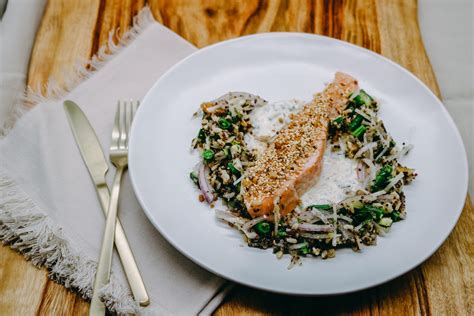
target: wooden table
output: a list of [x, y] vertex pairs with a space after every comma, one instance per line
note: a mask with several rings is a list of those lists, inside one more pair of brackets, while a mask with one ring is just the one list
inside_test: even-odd
[[[149, 4], [156, 19], [199, 47], [246, 34], [273, 31], [291, 31], [315, 33], [338, 38], [368, 48], [393, 60], [411, 71], [429, 86], [437, 96], [441, 95], [420, 36], [417, 19], [417, 0], [372, 0], [316, 1], [292, 0], [284, 1], [274, 0], [222, 1], [150, 0]], [[216, 315], [239, 314], [335, 314], [388, 315], [472, 315], [473, 235], [471, 231], [474, 226], [472, 205], [468, 197], [461, 219], [455, 229], [443, 246], [428, 260], [419, 267], [392, 281], [371, 289], [351, 294], [325, 298], [306, 298], [277, 295], [239, 286], [217, 310]], [[33, 87], [40, 87], [52, 76], [61, 83], [63, 74], [80, 58], [91, 58], [107, 40], [109, 32], [119, 26], [122, 33], [131, 25], [133, 16], [147, 3], [143, 0], [80, 0], [49, 0], [36, 40], [30, 62], [28, 84]], [[47, 279], [47, 272], [43, 269], [37, 269], [16, 253], [5, 246], [0, 248], [0, 314], [34, 315], [53, 315], [87, 314], [88, 303], [59, 285]]]

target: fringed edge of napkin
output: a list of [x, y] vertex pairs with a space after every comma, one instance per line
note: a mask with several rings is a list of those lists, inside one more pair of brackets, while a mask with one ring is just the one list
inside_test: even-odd
[[[130, 29], [119, 37], [117, 35], [118, 29], [114, 30], [109, 33], [107, 44], [103, 45], [91, 59], [77, 59], [75, 67], [63, 76], [63, 81], [60, 85], [54, 77], [50, 77], [46, 83], [42, 85], [38, 85], [35, 89], [29, 86], [21, 93], [9, 114], [8, 118], [2, 127], [0, 127], [0, 139], [6, 136], [14, 126], [17, 120], [37, 104], [44, 103], [61, 99], [82, 82], [92, 76], [126, 47], [136, 38], [142, 33], [145, 28], [156, 22], [149, 7], [145, 6], [133, 19], [133, 24]], [[117, 39], [118, 43], [116, 45], [114, 39]]]
[[[23, 191], [5, 171], [0, 169], [0, 240], [6, 245], [17, 251], [33, 264], [38, 267], [45, 267], [49, 270], [48, 277], [56, 282], [77, 293], [85, 299], [91, 300], [97, 263], [74, 249], [70, 242], [63, 236], [61, 228], [57, 227]], [[124, 286], [118, 283], [117, 279], [112, 274], [110, 283], [102, 291], [102, 298], [109, 310], [122, 314], [131, 314], [138, 313], [140, 309]]]
[[[73, 247], [72, 243], [64, 238], [61, 230], [27, 195], [4, 170], [0, 169], [0, 240], [23, 255], [26, 259], [31, 261], [35, 266], [47, 268], [49, 272], [48, 277], [80, 295], [85, 299], [91, 300], [97, 262], [85, 257]], [[90, 61], [80, 63], [70, 75], [66, 76], [65, 84], [61, 86], [51, 78], [46, 85], [46, 94], [38, 93], [28, 88], [13, 109], [5, 125], [0, 131], [0, 137], [7, 135], [17, 120], [35, 104], [59, 99], [83, 81], [90, 77], [142, 33], [145, 28], [153, 23], [154, 19], [149, 7], [145, 7], [135, 16], [132, 28], [121, 37], [118, 44], [113, 43], [116, 31], [110, 32], [108, 41]], [[112, 274], [110, 284], [102, 289], [102, 299], [109, 310], [118, 314], [136, 314], [144, 312], [133, 299], [128, 289], [118, 282]]]

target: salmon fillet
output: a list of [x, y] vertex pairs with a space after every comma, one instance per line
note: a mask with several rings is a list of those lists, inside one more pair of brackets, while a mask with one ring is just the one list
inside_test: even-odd
[[293, 115], [289, 124], [277, 133], [274, 140], [257, 160], [254, 166], [247, 170], [242, 181], [242, 191], [245, 204], [248, 212], [252, 217], [256, 217], [272, 213], [276, 210], [283, 216], [290, 212], [299, 204], [301, 195], [314, 184], [321, 171], [322, 161], [328, 135], [328, 123], [343, 111], [351, 93], [358, 89], [357, 81], [352, 77], [346, 74], [337, 72], [333, 82], [327, 85], [323, 92], [316, 94], [311, 102], [305, 105], [297, 114]]

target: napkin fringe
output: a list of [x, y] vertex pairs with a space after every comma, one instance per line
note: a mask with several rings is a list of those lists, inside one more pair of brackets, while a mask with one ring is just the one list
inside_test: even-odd
[[[85, 299], [91, 300], [93, 285], [97, 263], [74, 249], [71, 242], [65, 239], [60, 228], [55, 225], [23, 191], [14, 180], [0, 168], [0, 240], [20, 253], [37, 267], [45, 267], [49, 270], [48, 277], [80, 295]], [[0, 130], [0, 138], [5, 137], [13, 127], [16, 121], [38, 103], [48, 103], [62, 98], [83, 81], [92, 76], [119, 53], [154, 21], [150, 8], [146, 5], [134, 18], [132, 27], [122, 35], [117, 44], [113, 41], [117, 36], [118, 29], [110, 32], [107, 44], [100, 48], [97, 54], [87, 61], [78, 61], [73, 71], [65, 76], [64, 83], [60, 84], [53, 78], [49, 79], [43, 89], [39, 85], [34, 91], [31, 86], [26, 89], [14, 106], [5, 124]], [[101, 290], [101, 298], [109, 310], [121, 315], [138, 314], [144, 312], [133, 299], [128, 289], [121, 284], [112, 273], [110, 283]]]
[[[46, 267], [48, 271], [48, 277], [56, 282], [77, 293], [84, 299], [90, 300], [92, 296], [93, 283], [97, 266], [97, 262], [85, 257], [81, 252], [75, 250], [71, 242], [64, 238], [61, 229], [57, 227], [6, 173], [0, 169], [0, 240], [6, 245], [17, 251], [37, 267]], [[101, 298], [108, 309], [121, 315], [134, 314], [140, 313], [140, 308], [130, 295], [128, 289], [118, 282], [115, 276], [111, 274], [111, 282], [101, 290]]]
[[132, 27], [119, 37], [118, 33], [120, 29], [118, 28], [109, 32], [108, 40], [106, 44], [99, 48], [98, 52], [90, 60], [82, 58], [77, 60], [74, 67], [62, 76], [62, 83], [59, 83], [54, 77], [50, 77], [46, 83], [42, 85], [38, 84], [35, 88], [28, 86], [23, 93], [21, 93], [11, 110], [6, 121], [0, 129], [0, 139], [6, 136], [14, 126], [18, 119], [31, 109], [34, 105], [58, 100], [64, 97], [79, 84], [92, 76], [126, 47], [135, 39], [150, 25], [155, 22], [154, 18], [149, 6], [145, 6], [133, 19]]

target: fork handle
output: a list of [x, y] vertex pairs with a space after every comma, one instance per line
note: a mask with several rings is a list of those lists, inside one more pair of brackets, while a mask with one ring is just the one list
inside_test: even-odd
[[[119, 217], [118, 216], [115, 231], [115, 246], [122, 264], [134, 298], [142, 306], [146, 306], [150, 304], [149, 296], [139, 270], [135, 259]], [[105, 216], [107, 215], [110, 199], [110, 193], [106, 183], [102, 186], [98, 186], [97, 191], [102, 208]]]
[[112, 190], [106, 220], [98, 265], [94, 283], [93, 294], [89, 311], [89, 315], [93, 316], [104, 315], [106, 310], [105, 305], [100, 301], [99, 292], [109, 281], [111, 268], [115, 231], [117, 219], [118, 203], [119, 192], [120, 192], [121, 179], [126, 166], [119, 166], [117, 167]]

